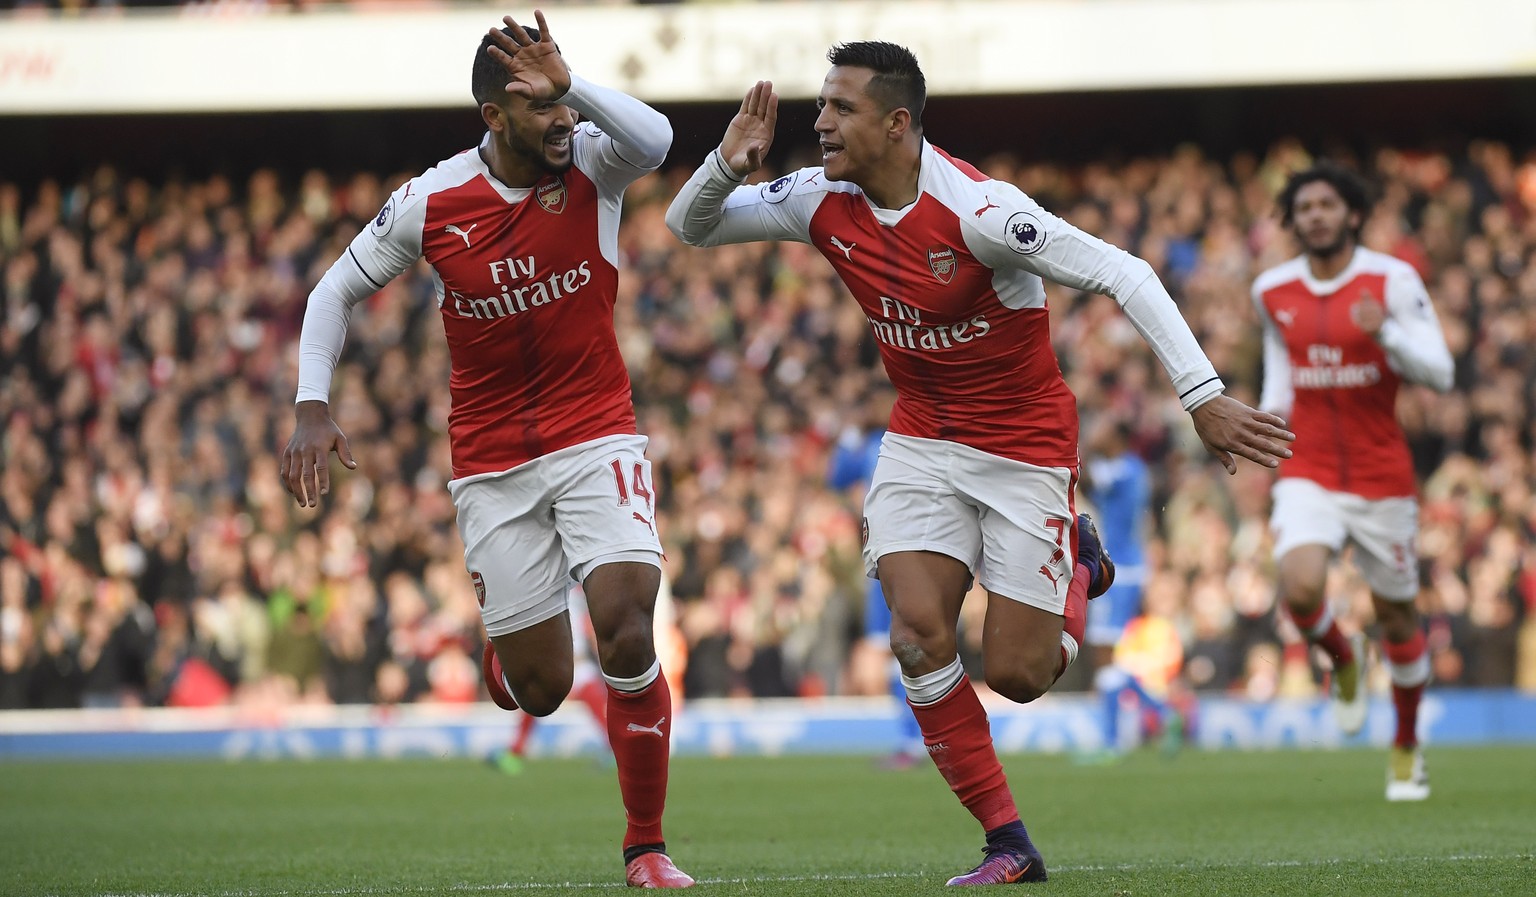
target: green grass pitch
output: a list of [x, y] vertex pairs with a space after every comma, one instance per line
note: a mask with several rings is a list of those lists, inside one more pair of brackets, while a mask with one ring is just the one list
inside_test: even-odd
[[[623, 827], [614, 772], [588, 760], [534, 761], [516, 778], [467, 761], [0, 763], [0, 894], [258, 897], [616, 893], [623, 883], [618, 845]], [[1385, 752], [1186, 753], [1172, 759], [1141, 753], [1114, 767], [1077, 767], [1063, 756], [1006, 757], [1010, 783], [1052, 876], [1047, 884], [1020, 886], [1055, 895], [1429, 895], [1536, 894], [1536, 748], [1430, 749], [1433, 798], [1424, 804], [1387, 804], [1382, 797]], [[916, 895], [946, 892], [942, 882], [979, 861], [980, 833], [930, 766], [890, 773], [859, 757], [793, 757], [773, 759], [679, 759], [674, 763], [667, 822], [670, 853], [702, 883], [693, 893], [707, 895]]]

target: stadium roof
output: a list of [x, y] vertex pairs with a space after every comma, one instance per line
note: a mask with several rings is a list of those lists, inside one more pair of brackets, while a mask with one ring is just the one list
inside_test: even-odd
[[[819, 88], [829, 44], [856, 39], [883, 39], [906, 44], [919, 55], [935, 96], [1536, 76], [1536, 3], [1526, 0], [999, 0], [940, 2], [850, 2], [796, 2], [555, 7], [549, 11], [551, 29], [573, 66], [588, 77], [656, 102], [731, 101], [759, 78], [772, 78], [785, 99], [813, 97]], [[251, 12], [196, 16], [174, 11], [104, 16], [16, 16], [0, 22], [0, 115], [418, 108], [445, 108], [469, 104], [468, 71], [478, 35], [497, 20], [491, 7], [420, 8], [408, 4], [392, 9]]]

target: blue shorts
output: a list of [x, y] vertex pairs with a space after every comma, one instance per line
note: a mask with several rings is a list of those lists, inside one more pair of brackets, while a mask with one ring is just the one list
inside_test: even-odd
[[1134, 568], [1129, 571], [1117, 571], [1117, 582], [1102, 595], [1089, 602], [1085, 640], [1090, 645], [1114, 646], [1118, 641], [1129, 622], [1139, 614], [1142, 601], [1142, 569]]
[[883, 591], [878, 580], [869, 579], [866, 595], [864, 622], [864, 633], [867, 638], [882, 638], [888, 641], [891, 627], [891, 615], [883, 595]]

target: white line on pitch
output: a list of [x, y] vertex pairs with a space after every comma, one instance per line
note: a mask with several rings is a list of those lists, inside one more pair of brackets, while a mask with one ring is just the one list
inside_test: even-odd
[[[176, 892], [108, 893], [99, 897], [368, 897], [388, 894], [473, 893], [624, 888], [620, 881], [597, 882], [547, 882], [360, 888], [262, 890], [242, 889], [213, 892]], [[1189, 869], [1194, 870], [1260, 868], [1322, 867], [1338, 865], [1372, 865], [1420, 862], [1469, 862], [1531, 859], [1533, 854], [1502, 855], [1470, 854], [1439, 856], [1364, 858], [1324, 858], [1246, 862], [1161, 862], [1051, 866], [1051, 872], [1145, 871], [1149, 869]], [[944, 873], [893, 872], [883, 873], [832, 875], [766, 876], [697, 879], [697, 884], [762, 884], [808, 882], [900, 880], [940, 876]]]

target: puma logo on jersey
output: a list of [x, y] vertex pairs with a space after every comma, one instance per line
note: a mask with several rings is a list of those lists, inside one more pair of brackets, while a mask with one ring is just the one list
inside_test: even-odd
[[851, 261], [851, 250], [856, 247], [857, 243], [844, 244], [837, 236], [830, 236], [830, 241], [833, 246], [844, 253], [846, 259]]
[[470, 232], [478, 226], [478, 224], [472, 224], [468, 230], [464, 230], [455, 225], [450, 225], [445, 226], [444, 231], [461, 237], [465, 241], [466, 248], [470, 248]]
[[985, 196], [986, 205], [974, 212], [975, 217], [979, 218], [982, 217], [985, 212], [991, 209], [1000, 208], [1000, 206], [991, 202], [989, 196]]
[[1296, 312], [1294, 309], [1279, 309], [1274, 312], [1274, 319], [1284, 327], [1289, 328], [1294, 324]]
[[630, 732], [651, 734], [660, 737], [664, 737], [661, 727], [665, 721], [666, 717], [662, 717], [652, 726], [644, 726], [634, 723], [627, 724], [626, 731]]
[[1058, 575], [1053, 573], [1047, 565], [1041, 565], [1039, 572], [1050, 580], [1053, 584], [1053, 589], [1059, 590], [1059, 580]]
[[654, 535], [655, 533], [654, 527], [651, 521], [646, 518], [638, 512], [632, 512], [632, 515], [635, 520], [640, 522], [647, 526]]

